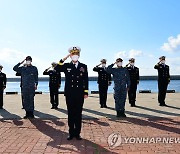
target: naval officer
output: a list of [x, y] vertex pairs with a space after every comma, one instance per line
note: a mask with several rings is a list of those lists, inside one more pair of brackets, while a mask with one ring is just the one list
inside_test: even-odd
[[[68, 115], [68, 116], [69, 136], [68, 136], [67, 140], [71, 140], [75, 137], [78, 141], [82, 139], [80, 135], [82, 123], [82, 112], [84, 101], [88, 96], [88, 74], [87, 65], [84, 64], [79, 61], [80, 53], [81, 49], [78, 47], [72, 47], [68, 50], [70, 54], [63, 59], [61, 59], [59, 63], [56, 67], [55, 69], [59, 72], [64, 72], [65, 74], [65, 95], [67, 107]], [[68, 63], [64, 63], [65, 60], [70, 57], [72, 62]]]

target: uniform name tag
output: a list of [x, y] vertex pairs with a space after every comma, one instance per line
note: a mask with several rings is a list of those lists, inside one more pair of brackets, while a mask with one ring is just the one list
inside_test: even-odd
[[71, 68], [67, 68], [67, 71], [70, 72], [71, 70]]

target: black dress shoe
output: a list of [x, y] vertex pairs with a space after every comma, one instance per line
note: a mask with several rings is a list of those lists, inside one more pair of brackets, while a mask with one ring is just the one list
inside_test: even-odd
[[131, 104], [131, 107], [136, 107], [136, 105], [135, 104]]
[[167, 106], [169, 105], [163, 104], [163, 106]]
[[76, 136], [76, 140], [82, 140], [81, 136]]
[[108, 108], [107, 105], [104, 105], [104, 108]]
[[58, 109], [58, 107], [56, 106], [54, 106], [54, 109]]
[[73, 138], [73, 136], [69, 136], [68, 135], [67, 140], [72, 140]]
[[22, 118], [24, 119], [28, 119], [30, 117], [26, 115]]
[[120, 111], [117, 111], [117, 113], [116, 117], [120, 117]]
[[27, 119], [34, 119], [35, 118], [34, 115], [26, 115], [22, 118]]
[[127, 117], [125, 113], [123, 113], [122, 112], [121, 117]]
[[52, 105], [51, 109], [55, 109], [54, 105], [53, 107]]
[[117, 117], [126, 117], [125, 113], [120, 111], [117, 111]]
[[102, 106], [101, 104], [100, 108], [104, 108], [103, 104]]
[[159, 106], [167, 106], [169, 105], [163, 104], [159, 104]]

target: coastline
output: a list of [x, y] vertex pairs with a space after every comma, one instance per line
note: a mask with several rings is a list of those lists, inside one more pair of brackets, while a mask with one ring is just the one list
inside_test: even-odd
[[[140, 76], [140, 80], [157, 80], [158, 76]], [[14, 78], [7, 78], [7, 82], [20, 82], [20, 77], [16, 77]], [[180, 75], [171, 75], [171, 80], [180, 80]], [[97, 81], [98, 77], [96, 76], [89, 76], [89, 81]], [[49, 77], [39, 77], [39, 81], [49, 81]], [[65, 77], [61, 77], [63, 78], [60, 80], [64, 81], [65, 79]]]

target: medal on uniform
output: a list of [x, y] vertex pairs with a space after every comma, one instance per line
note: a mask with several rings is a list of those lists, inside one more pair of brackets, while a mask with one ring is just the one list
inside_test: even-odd
[[85, 72], [85, 70], [82, 66], [80, 69], [81, 72]]

